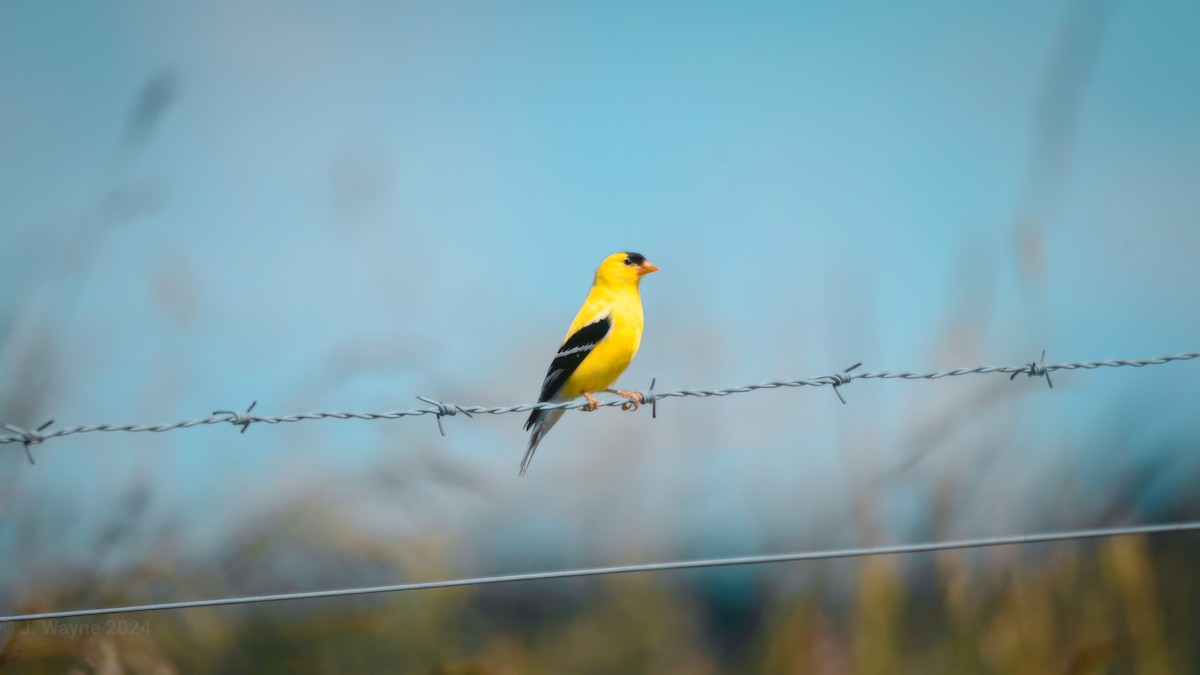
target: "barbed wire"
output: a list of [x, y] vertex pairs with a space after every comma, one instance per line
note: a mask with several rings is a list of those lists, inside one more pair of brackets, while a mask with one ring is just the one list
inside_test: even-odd
[[[134, 424], [104, 424], [82, 425], [46, 432], [53, 419], [31, 431], [7, 422], [0, 425], [12, 435], [0, 437], [0, 444], [22, 443], [30, 465], [35, 463], [30, 447], [55, 438], [90, 432], [164, 432], [199, 426], [228, 423], [240, 427], [243, 434], [251, 424], [277, 424], [326, 419], [351, 420], [390, 420], [414, 416], [435, 415], [440, 433], [445, 436], [441, 417], [463, 414], [472, 417], [477, 414], [497, 415], [528, 412], [533, 410], [578, 409], [589, 405], [582, 401], [526, 404], [492, 407], [446, 403], [422, 396], [416, 396], [431, 407], [385, 412], [317, 412], [279, 416], [251, 415], [258, 401], [253, 402], [245, 411], [217, 410], [211, 416], [156, 425]], [[1200, 358], [1200, 352], [1189, 352], [1136, 360], [1112, 360], [1068, 363], [1044, 364], [1044, 350], [1040, 360], [1017, 366], [982, 366], [922, 373], [881, 371], [875, 372], [853, 372], [863, 364], [857, 363], [836, 374], [803, 379], [774, 381], [719, 389], [704, 390], [684, 389], [657, 393], [653, 379], [649, 390], [640, 393], [644, 404], [650, 405], [653, 417], [657, 417], [657, 402], [664, 399], [686, 397], [720, 397], [768, 389], [831, 386], [841, 402], [847, 403], [839, 388], [855, 380], [879, 379], [934, 380], [949, 377], [998, 373], [1014, 378], [1021, 374], [1031, 377], [1044, 377], [1052, 389], [1050, 373], [1062, 370], [1091, 370], [1100, 368], [1133, 367], [1138, 368]], [[628, 399], [601, 401], [600, 407], [629, 406]]]
[[377, 586], [209, 599], [58, 611], [0, 616], [0, 623], [7, 622], [54, 619], [137, 612], [185, 609], [337, 597], [545, 580], [657, 571], [664, 571], [820, 560], [917, 553], [1112, 537], [1200, 530], [1200, 520], [1175, 523], [1129, 526], [954, 540], [949, 541], [772, 554], [612, 566], [407, 583]]

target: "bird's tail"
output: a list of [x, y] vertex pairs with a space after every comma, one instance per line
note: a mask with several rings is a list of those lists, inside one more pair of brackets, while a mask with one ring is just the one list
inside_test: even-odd
[[538, 445], [544, 437], [563, 415], [564, 410], [560, 409], [552, 410], [536, 410], [532, 412], [525, 425], [525, 430], [531, 430], [530, 440], [520, 468], [520, 476], [524, 476]]

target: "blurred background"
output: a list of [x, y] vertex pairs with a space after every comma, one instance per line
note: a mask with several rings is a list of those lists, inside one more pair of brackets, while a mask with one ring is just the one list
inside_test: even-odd
[[[415, 395], [481, 406], [530, 403], [601, 258], [618, 250], [640, 251], [663, 269], [643, 282], [646, 334], [623, 388], [710, 388], [829, 374], [861, 360], [867, 370], [923, 370], [993, 364], [1149, 357], [1197, 348], [1200, 228], [1200, 4], [1080, 1], [1041, 3], [518, 4], [404, 3], [6, 3], [0, 7], [0, 420], [23, 426], [167, 422], [257, 403], [256, 414], [415, 408]], [[568, 414], [542, 445], [527, 477], [519, 479], [523, 415], [445, 419], [445, 439], [430, 418], [194, 428], [161, 434], [79, 434], [35, 446], [31, 467], [16, 443], [0, 448], [0, 614], [631, 563], [981, 536], [1200, 517], [1196, 362], [1054, 375], [1053, 391], [1040, 379], [977, 376], [936, 382], [860, 381], [843, 388], [848, 406], [827, 390], [778, 390], [718, 399], [668, 399], [650, 414]], [[95, 618], [53, 625], [97, 627], [100, 635], [60, 635], [46, 625], [0, 637], [4, 672], [168, 673], [185, 672], [667, 673], [1200, 672], [1199, 537], [1188, 534], [950, 553], [615, 577], [134, 615], [134, 631]]]

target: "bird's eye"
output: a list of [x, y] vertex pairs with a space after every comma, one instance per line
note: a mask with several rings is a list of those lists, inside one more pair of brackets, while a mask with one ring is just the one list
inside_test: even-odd
[[623, 261], [625, 265], [632, 266], [636, 264], [629, 258], [627, 258]]

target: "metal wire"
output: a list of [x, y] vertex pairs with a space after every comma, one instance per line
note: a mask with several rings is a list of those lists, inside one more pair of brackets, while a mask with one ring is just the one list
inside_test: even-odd
[[54, 619], [136, 612], [224, 606], [399, 592], [629, 573], [706, 568], [903, 554], [1099, 538], [1116, 536], [1163, 533], [1200, 530], [1200, 520], [1177, 523], [1106, 528], [992, 537], [936, 542], [746, 556], [600, 567], [408, 583], [379, 586], [158, 603], [0, 616], [0, 622]]
[[[85, 425], [45, 431], [53, 421], [44, 424], [36, 430], [27, 430], [12, 424], [0, 424], [13, 435], [0, 437], [0, 444], [23, 443], [30, 464], [34, 461], [29, 447], [55, 438], [90, 432], [163, 432], [204, 425], [229, 423], [241, 427], [243, 434], [250, 424], [276, 424], [325, 419], [383, 420], [426, 415], [435, 415], [442, 433], [441, 418], [445, 416], [485, 414], [493, 415], [528, 412], [532, 410], [575, 409], [585, 407], [586, 402], [541, 403], [494, 407], [470, 406], [439, 402], [429, 398], [416, 397], [432, 407], [386, 412], [317, 412], [270, 417], [250, 414], [255, 402], [244, 412], [228, 410], [214, 411], [213, 416], [154, 425], [136, 424], [103, 424]], [[839, 388], [854, 380], [877, 379], [930, 380], [968, 375], [998, 373], [1010, 375], [1010, 379], [1022, 374], [1032, 377], [1045, 377], [1051, 387], [1050, 373], [1055, 371], [1123, 367], [1143, 367], [1199, 358], [1200, 352], [1190, 352], [1138, 360], [1111, 360], [1045, 365], [1043, 351], [1042, 360], [1018, 366], [983, 366], [923, 373], [883, 371], [851, 373], [862, 364], [852, 366], [839, 373], [805, 379], [776, 381], [712, 390], [681, 390], [657, 392], [652, 389], [640, 393], [644, 402], [650, 403], [656, 416], [658, 400], [685, 397], [720, 397], [766, 389], [832, 386], [840, 401], [846, 403]], [[627, 405], [625, 398], [600, 403], [601, 408]]]

